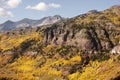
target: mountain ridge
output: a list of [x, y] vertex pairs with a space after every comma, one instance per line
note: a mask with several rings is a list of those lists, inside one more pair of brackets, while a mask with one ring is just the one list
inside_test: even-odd
[[0, 25], [1, 29], [0, 27], [0, 31], [13, 30], [21, 28], [30, 27], [35, 27], [45, 25], [52, 24], [58, 21], [64, 20], [66, 18], [64, 18], [59, 15], [56, 15], [52, 16], [44, 17], [38, 20], [28, 19], [30, 18], [25, 18], [21, 20], [13, 22], [14, 21], [9, 20], [1, 24]]

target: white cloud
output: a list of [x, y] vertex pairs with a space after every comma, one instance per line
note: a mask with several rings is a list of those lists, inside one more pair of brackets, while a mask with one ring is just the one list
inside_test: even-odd
[[12, 17], [13, 17], [13, 16], [12, 12], [4, 10], [3, 8], [0, 8], [0, 17], [9, 17], [7, 16]]
[[8, 11], [9, 8], [14, 8], [18, 6], [22, 1], [23, 0], [0, 0], [0, 17], [12, 17], [13, 15], [11, 11]]
[[60, 4], [50, 3], [52, 4], [47, 4], [43, 2], [41, 2], [36, 5], [32, 6], [30, 5], [26, 7], [26, 9], [30, 9], [35, 10], [45, 11], [51, 8], [60, 8], [62, 6]]
[[52, 3], [48, 5], [50, 6], [48, 7], [56, 8], [60, 8], [62, 6], [59, 4]]
[[48, 7], [44, 2], [40, 2], [40, 3], [34, 6], [30, 6], [30, 5], [25, 8], [28, 9], [39, 10], [44, 11], [48, 9]]
[[18, 6], [22, 1], [23, 0], [10, 0], [6, 2], [7, 9], [8, 8], [14, 8]]
[[14, 8], [18, 6], [22, 1], [23, 0], [0, 0], [0, 7], [5, 8]]

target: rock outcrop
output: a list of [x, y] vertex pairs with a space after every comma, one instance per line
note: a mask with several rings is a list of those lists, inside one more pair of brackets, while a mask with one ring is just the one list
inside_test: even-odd
[[120, 45], [115, 46], [111, 51], [111, 54], [119, 54], [120, 56]]

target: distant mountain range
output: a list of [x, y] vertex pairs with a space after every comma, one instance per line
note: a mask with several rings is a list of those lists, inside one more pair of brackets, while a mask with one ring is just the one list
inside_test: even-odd
[[45, 25], [52, 24], [58, 21], [64, 20], [64, 18], [59, 15], [54, 15], [56, 16], [51, 16], [45, 17], [39, 20], [34, 20], [26, 18], [23, 19], [19, 21], [15, 22], [9, 20], [2, 24], [0, 24], [0, 31], [5, 31], [10, 30], [21, 29], [35, 27]]

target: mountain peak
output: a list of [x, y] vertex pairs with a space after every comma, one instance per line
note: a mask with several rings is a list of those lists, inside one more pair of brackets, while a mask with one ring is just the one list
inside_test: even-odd
[[115, 5], [108, 9], [107, 10], [114, 13], [115, 14], [119, 15], [120, 13], [120, 3], [119, 5]]
[[15, 23], [13, 21], [9, 20], [8, 20], [4, 23]]
[[55, 15], [52, 17], [54, 17], [61, 20], [64, 18], [59, 15]]
[[95, 10], [91, 10], [87, 12], [88, 14], [92, 14], [100, 12], [98, 11], [94, 9]]
[[55, 15], [52, 17], [62, 17], [59, 15]]
[[31, 20], [33, 19], [25, 18], [23, 19], [17, 22], [26, 22], [33, 21]]
[[24, 20], [32, 20], [28, 18], [23, 18], [25, 19], [21, 19]]
[[115, 5], [110, 8], [120, 8], [120, 4], [116, 5]]

